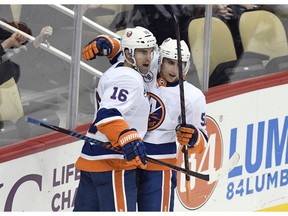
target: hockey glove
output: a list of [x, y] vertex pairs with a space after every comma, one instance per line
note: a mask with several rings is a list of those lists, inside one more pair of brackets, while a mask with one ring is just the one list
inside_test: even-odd
[[109, 60], [111, 60], [119, 53], [121, 45], [119, 39], [115, 38], [111, 38], [105, 35], [100, 35], [98, 36], [87, 44], [83, 50], [83, 51], [82, 55], [85, 60], [91, 60], [95, 59], [97, 55], [100, 56], [107, 56]]
[[189, 124], [187, 124], [183, 126], [182, 125], [178, 125], [176, 128], [176, 134], [178, 142], [183, 146], [187, 146], [188, 148], [188, 153], [192, 154], [193, 153], [200, 153], [203, 151], [204, 147], [204, 143], [200, 136], [199, 135], [200, 131], [194, 126]]
[[122, 132], [119, 137], [118, 143], [122, 146], [122, 152], [124, 156], [124, 160], [125, 159], [129, 161], [135, 165], [141, 167], [139, 168], [145, 169], [147, 165], [147, 163], [145, 159], [146, 153], [146, 148], [138, 133], [135, 129], [127, 129]]

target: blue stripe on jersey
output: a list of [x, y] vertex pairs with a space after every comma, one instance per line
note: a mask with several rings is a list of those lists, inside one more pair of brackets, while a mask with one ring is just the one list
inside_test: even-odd
[[120, 154], [122, 153], [118, 153], [110, 149], [105, 148], [100, 146], [95, 145], [91, 145], [89, 142], [85, 142], [83, 147], [81, 153], [91, 156], [102, 155], [107, 154], [105, 155], [110, 154]]
[[163, 144], [154, 144], [145, 142], [146, 150], [147, 154], [150, 155], [162, 155], [171, 154], [175, 154], [177, 150], [177, 147], [176, 142], [167, 143]]
[[104, 119], [114, 117], [122, 117], [122, 114], [115, 108], [110, 109], [102, 108], [99, 111], [98, 109], [96, 120], [95, 122], [97, 123], [103, 120]]
[[206, 143], [208, 142], [208, 137], [206, 133], [205, 135], [205, 132], [203, 130], [199, 129], [202, 134], [204, 138]]

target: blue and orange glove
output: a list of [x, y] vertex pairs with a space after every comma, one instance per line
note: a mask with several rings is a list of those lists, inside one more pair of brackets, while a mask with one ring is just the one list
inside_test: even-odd
[[139, 133], [135, 130], [137, 129], [128, 129], [123, 131], [119, 134], [118, 144], [123, 147], [122, 148], [122, 153], [125, 159], [129, 161], [135, 165], [143, 169], [145, 169], [147, 165], [147, 163], [145, 159], [146, 155], [146, 149], [145, 145], [141, 139]]
[[194, 126], [189, 124], [184, 125], [179, 124], [176, 128], [176, 133], [177, 139], [180, 145], [189, 147], [188, 148], [188, 152], [189, 154], [198, 153], [202, 153], [203, 150], [205, 146], [204, 147], [204, 142], [200, 135], [199, 136], [200, 131]]
[[98, 36], [87, 44], [83, 50], [82, 55], [82, 57], [86, 60], [91, 60], [95, 59], [97, 55], [100, 56], [107, 56], [109, 60], [111, 60], [115, 58], [120, 51], [121, 46], [120, 44], [120, 40], [116, 38], [111, 38], [105, 35], [100, 35]]

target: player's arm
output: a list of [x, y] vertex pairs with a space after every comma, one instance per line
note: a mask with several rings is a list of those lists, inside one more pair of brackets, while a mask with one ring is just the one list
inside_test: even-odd
[[112, 64], [116, 62], [121, 50], [120, 39], [116, 38], [110, 38], [109, 36], [105, 35], [99, 35], [85, 46], [83, 50], [82, 55], [85, 60], [91, 60], [95, 59], [97, 55], [100, 56], [107, 56], [109, 60], [110, 60]]
[[[121, 57], [121, 48], [120, 39], [118, 38], [110, 38], [109, 36], [105, 35], [100, 35], [94, 39], [87, 44], [84, 48], [82, 54], [83, 58], [86, 60], [92, 60], [96, 58], [96, 56], [105, 56], [109, 59], [111, 64], [115, 64], [118, 60], [121, 61], [124, 59], [123, 54]], [[154, 76], [156, 76], [158, 70], [159, 50], [155, 49], [154, 57], [151, 64], [151, 69], [150, 69], [154, 74], [155, 72]]]
[[208, 138], [206, 128], [206, 103], [205, 98], [206, 97], [202, 96], [197, 99], [197, 100], [193, 102], [193, 105], [189, 105], [189, 101], [187, 104], [186, 109], [186, 120], [187, 124], [183, 125], [179, 124], [176, 128], [176, 133], [177, 139], [179, 143], [180, 144], [184, 146], [185, 144], [188, 148], [188, 152], [189, 154], [198, 153], [202, 153], [205, 148], [206, 145], [207, 147]]
[[[97, 130], [106, 136], [114, 147], [121, 147], [125, 159], [129, 161], [142, 168], [146, 168], [146, 163], [145, 159], [146, 153], [146, 149], [140, 135], [136, 129], [130, 128], [123, 116], [124, 110], [131, 110], [137, 98], [137, 94], [134, 94], [135, 90], [133, 92], [133, 89], [139, 88], [135, 82], [131, 82], [129, 85], [122, 81], [117, 87], [114, 84], [110, 85], [108, 89], [106, 89], [104, 96], [100, 104], [100, 108], [97, 113], [96, 124]], [[119, 97], [115, 97], [116, 93], [117, 90]]]

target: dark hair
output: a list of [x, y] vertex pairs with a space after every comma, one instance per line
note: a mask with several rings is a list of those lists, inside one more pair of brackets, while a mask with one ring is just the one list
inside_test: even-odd
[[[28, 27], [26, 23], [19, 21], [14, 21], [9, 23], [9, 22], [4, 19], [0, 19], [2, 21], [22, 31], [30, 35], [32, 35], [32, 32], [30, 28]], [[0, 27], [0, 38], [1, 40], [5, 40], [11, 36], [12, 34], [12, 33]], [[28, 39], [24, 44], [23, 45], [27, 44], [28, 43]]]

